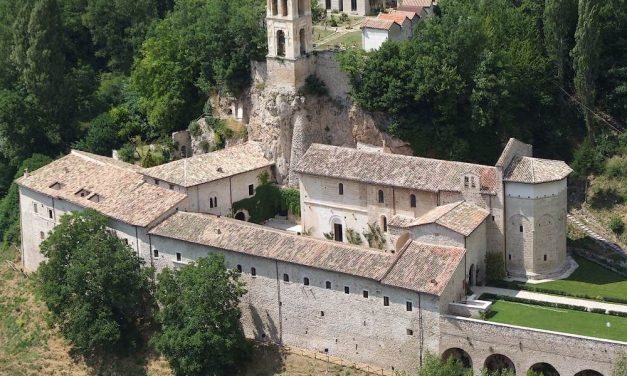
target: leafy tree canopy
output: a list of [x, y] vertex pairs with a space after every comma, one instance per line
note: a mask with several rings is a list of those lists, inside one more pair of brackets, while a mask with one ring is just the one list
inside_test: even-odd
[[51, 313], [53, 322], [59, 327], [62, 334], [71, 342], [75, 349], [88, 354], [102, 350], [123, 352], [133, 349], [139, 340], [138, 331], [138, 320], [143, 317], [151, 306], [149, 297], [150, 285], [149, 279], [150, 269], [141, 268], [142, 262], [135, 252], [127, 245], [111, 230], [107, 228], [108, 219], [90, 208], [86, 211], [69, 214], [62, 217], [59, 225], [50, 232], [48, 238], [39, 246], [46, 259], [38, 268], [39, 292]]
[[240, 312], [238, 304], [245, 291], [236, 271], [226, 269], [222, 255], [211, 254], [207, 257], [198, 259], [195, 263], [176, 270], [165, 269], [158, 277], [157, 299], [161, 308], [156, 317], [162, 328], [153, 340], [156, 347], [168, 360], [176, 375], [226, 375], [233, 374], [233, 370], [239, 360], [247, 353], [245, 340], [240, 328]]

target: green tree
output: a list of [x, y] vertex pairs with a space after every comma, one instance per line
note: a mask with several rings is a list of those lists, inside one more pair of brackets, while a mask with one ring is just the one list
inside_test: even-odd
[[506, 275], [504, 259], [502, 254], [498, 252], [488, 252], [486, 255], [486, 277], [488, 281], [498, 281], [503, 279]]
[[40, 246], [41, 252], [47, 259], [38, 268], [39, 292], [51, 313], [52, 320], [59, 328], [64, 337], [70, 341], [76, 350], [89, 354], [98, 351], [107, 351], [126, 352], [137, 346], [139, 339], [138, 320], [146, 315], [151, 307], [149, 269], [141, 269], [142, 261], [132, 249], [127, 245], [111, 230], [107, 228], [108, 219], [92, 209], [81, 212], [77, 212], [63, 216], [59, 223]]
[[423, 362], [423, 366], [419, 370], [417, 376], [472, 376], [472, 369], [465, 368], [461, 362], [450, 357], [445, 361], [432, 354], [427, 353]]
[[627, 376], [627, 356], [625, 355], [620, 355], [616, 361], [615, 360], [612, 376]]
[[544, 36], [547, 54], [553, 63], [555, 68], [555, 75], [560, 86], [565, 86], [569, 85], [572, 78], [572, 61], [570, 57], [570, 52], [574, 45], [574, 35], [577, 23], [577, 0], [547, 0], [545, 4], [544, 14], [543, 18], [544, 22]]
[[[10, 245], [19, 243], [20, 239], [19, 202], [19, 192], [17, 184], [14, 181], [10, 186], [6, 195], [0, 201], [0, 240], [2, 243], [2, 250]], [[26, 170], [30, 171], [34, 171], [44, 166], [52, 161], [49, 157], [39, 154], [33, 154], [31, 157], [23, 161], [19, 167], [14, 177], [16, 179], [22, 176]]]
[[201, 113], [207, 97], [213, 89], [227, 91], [238, 96], [250, 82], [250, 61], [264, 59], [266, 52], [266, 39], [265, 30], [262, 26], [265, 13], [265, 1], [256, 0], [252, 3], [248, 0], [223, 1], [219, 0], [182, 0], [177, 2], [175, 9], [164, 19], [158, 22], [145, 41], [137, 58], [131, 75], [133, 88], [139, 95], [139, 104], [151, 127], [161, 134], [185, 128], [192, 117]]
[[593, 113], [596, 99], [596, 87], [595, 83], [598, 76], [599, 68], [599, 60], [601, 51], [600, 40], [601, 27], [600, 22], [600, 3], [593, 0], [580, 0], [578, 10], [578, 22], [575, 37], [575, 46], [572, 51], [573, 61], [575, 76], [574, 82], [576, 91], [582, 106], [589, 135], [590, 135], [594, 141], [595, 125], [596, 120]]
[[90, 125], [87, 133], [85, 137], [74, 145], [75, 148], [81, 150], [105, 156], [110, 156], [113, 149], [121, 146], [122, 142], [119, 136], [117, 126], [112, 116], [108, 112], [100, 115], [93, 120]]
[[166, 269], [158, 275], [157, 300], [161, 308], [157, 315], [157, 319], [162, 328], [153, 339], [156, 348], [166, 357], [176, 375], [232, 375], [235, 367], [245, 354], [247, 346], [239, 322], [241, 313], [238, 304], [245, 291], [237, 271], [225, 269], [222, 255], [212, 254], [206, 257], [198, 259], [196, 263], [184, 267], [178, 270]]

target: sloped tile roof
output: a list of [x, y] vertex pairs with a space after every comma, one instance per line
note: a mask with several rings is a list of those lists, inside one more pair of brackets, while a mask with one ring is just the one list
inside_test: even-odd
[[514, 158], [503, 174], [503, 181], [526, 183], [530, 184], [557, 181], [564, 179], [573, 171], [566, 163], [562, 161], [542, 159], [530, 157], [521, 157], [519, 156]]
[[367, 28], [383, 30], [390, 30], [395, 24], [401, 27], [401, 23], [393, 20], [377, 18], [367, 18], [362, 24], [361, 28]]
[[275, 163], [265, 158], [262, 150], [260, 144], [253, 142], [246, 143], [234, 146], [224, 149], [175, 161], [169, 163], [144, 170], [144, 174], [153, 178], [175, 184], [185, 187], [189, 187], [210, 182], [216, 180], [270, 166]]
[[489, 215], [488, 211], [478, 206], [467, 202], [462, 201], [454, 203], [436, 207], [418, 218], [414, 219], [409, 217], [399, 216], [394, 216], [390, 221], [389, 226], [404, 228], [409, 228], [426, 224], [434, 223], [466, 236], [470, 235], [485, 219]]
[[380, 19], [386, 20], [390, 20], [394, 21], [400, 25], [402, 25], [405, 20], [407, 19], [411, 19], [412, 18], [407, 16], [406, 12], [394, 12], [392, 13], [380, 13], [377, 18]]
[[[228, 218], [218, 217], [206, 214], [178, 212], [151, 230], [150, 234], [256, 256], [370, 279], [385, 283], [389, 279], [394, 286], [437, 295], [441, 294], [451, 276], [454, 269], [440, 265], [452, 265], [459, 262], [463, 249], [424, 245], [419, 246], [420, 252], [414, 252], [411, 244], [407, 247], [412, 249], [408, 254], [411, 259], [404, 262], [405, 267], [395, 269], [398, 259], [402, 260], [405, 253], [401, 252], [395, 254], [338, 242], [323, 240], [294, 234]], [[436, 288], [425, 282], [432, 279], [440, 281]], [[411, 275], [410, 277], [391, 276], [389, 272]]]
[[392, 13], [392, 14], [403, 15], [411, 20], [419, 16], [418, 15], [415, 11], [407, 11], [401, 10], [397, 10], [393, 12]]
[[400, 2], [400, 6], [407, 6], [426, 7], [431, 7], [433, 4], [433, 0], [403, 0]]
[[465, 251], [463, 248], [429, 245], [412, 241], [399, 257], [398, 260], [386, 276], [381, 282], [385, 284], [431, 294], [437, 296], [441, 295], [459, 264], [463, 258]]
[[523, 142], [514, 138], [510, 138], [507, 143], [500, 156], [496, 164], [497, 168], [498, 167], [506, 168], [508, 166], [505, 166], [508, 157], [513, 149], [524, 149], [531, 148], [531, 145], [523, 143]]
[[496, 190], [496, 167], [489, 166], [409, 156], [318, 144], [312, 144], [294, 170], [299, 173], [357, 181], [366, 183], [435, 192], [440, 191], [451, 191], [458, 192], [462, 190], [463, 174], [472, 173], [480, 177], [480, 192], [494, 194]]
[[[161, 216], [186, 198], [184, 194], [161, 188], [145, 182], [143, 177], [139, 172], [141, 168], [113, 159], [79, 151], [72, 151], [71, 153], [17, 180], [19, 185], [40, 193], [53, 197], [62, 199], [82, 207], [95, 209], [107, 216], [132, 225], [146, 227]], [[90, 192], [83, 197], [76, 193], [82, 190]], [[94, 194], [98, 194], [99, 200], [89, 200]]]

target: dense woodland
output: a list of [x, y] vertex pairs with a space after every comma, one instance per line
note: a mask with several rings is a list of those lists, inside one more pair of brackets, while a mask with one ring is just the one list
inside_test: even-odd
[[[627, 170], [627, 140], [617, 137], [627, 121], [627, 0], [440, 0], [436, 16], [419, 23], [413, 40], [402, 43], [387, 43], [378, 51], [367, 54], [355, 49], [339, 55], [343, 67], [351, 76], [352, 98], [367, 111], [387, 113], [392, 121], [387, 131], [410, 142], [417, 155], [457, 159], [493, 164], [506, 139], [513, 136], [534, 144], [539, 155], [572, 161], [580, 176], [603, 172], [607, 159], [618, 153], [613, 163], [619, 176]], [[55, 158], [72, 147], [105, 155], [114, 147], [133, 154], [133, 146], [151, 142], [167, 144], [171, 131], [187, 128], [191, 120], [212, 111], [206, 100], [211, 93], [227, 92], [238, 96], [249, 84], [250, 61], [266, 58], [265, 0], [0, 0], [0, 197], [6, 195], [15, 176], [34, 153], [38, 154], [31, 168], [44, 162], [43, 156]], [[16, 188], [0, 205], [0, 239], [15, 241], [16, 232], [7, 230], [15, 222]]]

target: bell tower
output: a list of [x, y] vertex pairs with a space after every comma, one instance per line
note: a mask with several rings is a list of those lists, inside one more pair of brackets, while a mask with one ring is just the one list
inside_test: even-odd
[[308, 57], [313, 48], [313, 43], [312, 39], [313, 31], [310, 0], [267, 0], [267, 14], [266, 18], [268, 41], [268, 51], [267, 60], [268, 78], [273, 85], [298, 89], [309, 74], [309, 64]]

